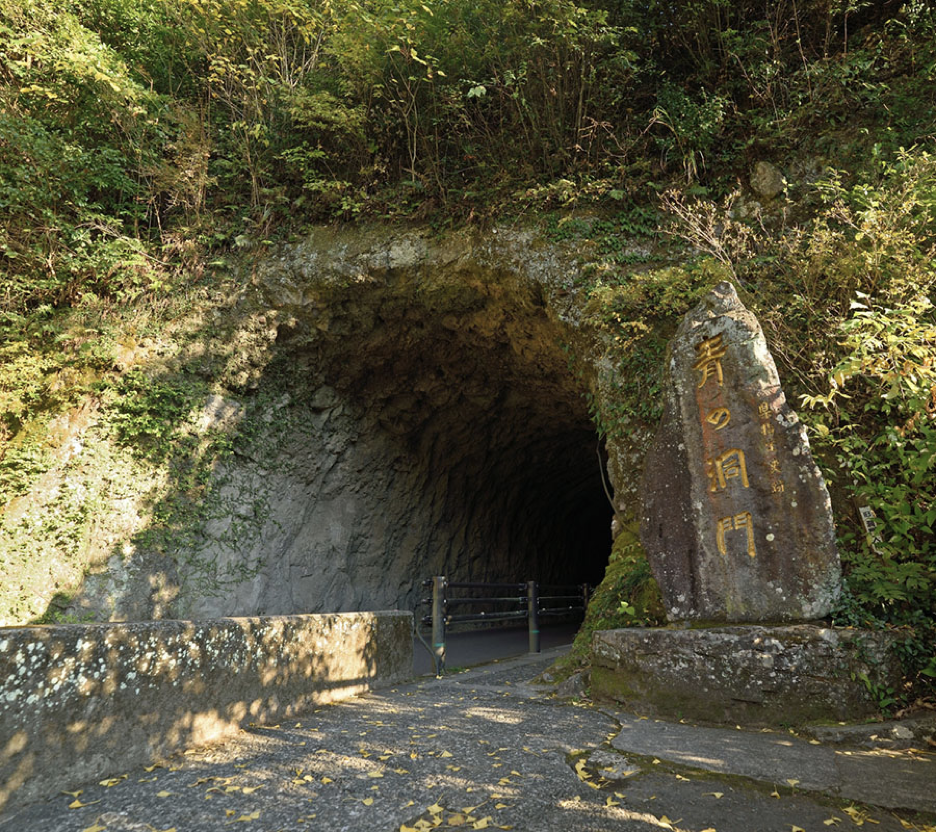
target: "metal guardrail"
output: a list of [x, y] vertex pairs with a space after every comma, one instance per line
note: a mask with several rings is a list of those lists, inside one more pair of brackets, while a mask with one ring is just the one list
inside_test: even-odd
[[[432, 596], [421, 600], [421, 605], [431, 606], [430, 614], [422, 616], [421, 623], [432, 627], [432, 640], [431, 647], [420, 637], [431, 653], [437, 676], [443, 675], [445, 666], [445, 635], [447, 626], [462, 623], [484, 623], [527, 620], [529, 633], [529, 653], [540, 653], [540, 621], [542, 617], [568, 615], [586, 610], [592, 588], [588, 584], [561, 586], [549, 585], [542, 587], [535, 581], [514, 583], [449, 582], [445, 576], [434, 576], [423, 581], [423, 586], [432, 589]], [[490, 607], [456, 615], [449, 610], [454, 606]], [[454, 597], [453, 591], [471, 591], [487, 593], [479, 596], [466, 595]], [[541, 590], [546, 590], [551, 594], [541, 594]]]

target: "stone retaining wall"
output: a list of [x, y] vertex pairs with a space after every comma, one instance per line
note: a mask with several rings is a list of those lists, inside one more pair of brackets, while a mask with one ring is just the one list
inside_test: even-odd
[[899, 686], [901, 674], [894, 647], [900, 636], [889, 632], [836, 629], [804, 624], [772, 627], [759, 625], [686, 629], [648, 629], [632, 628], [594, 632], [592, 648], [591, 692], [598, 698], [610, 699], [638, 713], [667, 718], [686, 718], [703, 722], [759, 726], [802, 725], [812, 722], [856, 721], [880, 715], [875, 693]]
[[159, 758], [178, 750], [220, 739], [248, 723], [284, 719], [315, 705], [395, 683], [412, 675], [412, 615], [404, 612], [370, 612], [345, 614], [13, 628], [0, 628], [0, 811]]

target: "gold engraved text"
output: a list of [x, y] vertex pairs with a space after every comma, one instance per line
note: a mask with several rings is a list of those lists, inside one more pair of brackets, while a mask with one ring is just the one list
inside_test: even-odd
[[741, 449], [733, 448], [727, 450], [719, 456], [707, 459], [706, 462], [709, 467], [707, 474], [710, 480], [710, 492], [716, 492], [726, 489], [728, 479], [740, 478], [743, 487], [748, 488], [749, 486], [744, 453]]
[[729, 424], [731, 417], [729, 408], [717, 408], [712, 410], [706, 415], [705, 420], [712, 425], [716, 431], [721, 430]]
[[719, 387], [723, 382], [723, 374], [721, 360], [725, 355], [727, 350], [721, 343], [722, 336], [718, 335], [712, 338], [704, 340], [696, 346], [698, 357], [692, 367], [700, 372], [701, 378], [698, 387], [703, 387], [709, 378], [714, 377]]
[[727, 554], [725, 539], [725, 532], [745, 530], [747, 541], [747, 554], [753, 559], [756, 555], [752, 516], [750, 512], [745, 512], [730, 516], [724, 517], [717, 521], [716, 531], [718, 552], [723, 556]]

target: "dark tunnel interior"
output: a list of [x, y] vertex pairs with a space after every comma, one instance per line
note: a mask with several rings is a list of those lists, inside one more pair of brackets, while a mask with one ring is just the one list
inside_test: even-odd
[[387, 499], [395, 492], [416, 503], [408, 521], [418, 527], [419, 568], [425, 575], [445, 574], [452, 580], [507, 582], [533, 579], [545, 584], [597, 584], [602, 579], [610, 551], [612, 509], [604, 479], [604, 449], [589, 415], [582, 382], [574, 377], [562, 345], [563, 327], [548, 316], [541, 304], [480, 296], [453, 312], [429, 309], [417, 298], [386, 300], [365, 327], [350, 327], [341, 334], [341, 361], [318, 359], [319, 366], [332, 365], [328, 381], [356, 403], [374, 429], [388, 437], [398, 475]]

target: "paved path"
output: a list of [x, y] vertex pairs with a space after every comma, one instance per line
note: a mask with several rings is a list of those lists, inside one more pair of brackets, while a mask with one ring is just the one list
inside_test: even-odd
[[662, 722], [548, 697], [548, 689], [528, 683], [556, 657], [554, 653], [505, 661], [439, 680], [432, 678], [319, 709], [287, 724], [250, 728], [228, 743], [183, 754], [156, 768], [115, 772], [112, 780], [86, 785], [78, 795], [50, 794], [47, 801], [0, 818], [1, 832], [186, 832], [303, 830], [389, 832], [438, 829], [510, 829], [534, 832], [658, 832], [662, 829], [695, 832], [820, 832], [862, 825], [877, 832], [936, 829], [936, 819], [851, 802], [860, 799], [936, 812], [936, 758], [923, 752], [849, 753], [784, 734], [702, 728]]
[[[525, 626], [503, 627], [494, 629], [447, 633], [446, 639], [446, 667], [451, 668], [468, 668], [483, 663], [525, 655], [529, 648], [529, 629]], [[541, 627], [541, 650], [547, 650], [571, 645], [582, 622], [551, 624]], [[434, 667], [428, 649], [414, 638], [414, 675], [420, 676], [434, 673]], [[426, 642], [431, 639], [427, 633]]]

